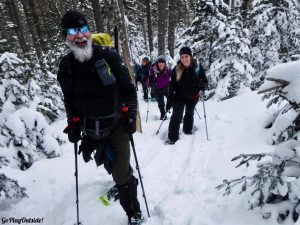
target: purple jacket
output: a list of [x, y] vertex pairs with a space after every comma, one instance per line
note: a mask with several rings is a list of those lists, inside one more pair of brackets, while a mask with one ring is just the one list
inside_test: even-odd
[[170, 84], [170, 82], [172, 70], [166, 66], [165, 67], [163, 71], [160, 71], [158, 67], [157, 63], [156, 63], [152, 65], [150, 69], [150, 83], [152, 83], [154, 82], [156, 88], [159, 90], [169, 86]]

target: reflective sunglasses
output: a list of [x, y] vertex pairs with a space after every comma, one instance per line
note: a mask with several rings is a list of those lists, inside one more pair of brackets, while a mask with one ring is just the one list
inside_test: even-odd
[[66, 29], [66, 33], [69, 35], [77, 35], [78, 32], [85, 33], [90, 31], [89, 26], [87, 25], [85, 25], [79, 28], [70, 28]]

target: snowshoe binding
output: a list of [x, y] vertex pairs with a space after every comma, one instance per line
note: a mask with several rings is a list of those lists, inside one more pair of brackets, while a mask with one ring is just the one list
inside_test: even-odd
[[142, 213], [139, 212], [137, 213], [133, 216], [128, 218], [128, 225], [141, 225], [144, 221], [144, 217], [143, 219]]

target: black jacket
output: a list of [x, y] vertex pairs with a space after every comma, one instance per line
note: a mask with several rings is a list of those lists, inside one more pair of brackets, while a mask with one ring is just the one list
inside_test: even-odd
[[145, 64], [147, 65], [143, 65], [141, 66], [142, 70], [142, 81], [145, 83], [149, 77], [150, 65], [151, 64]]
[[[68, 120], [74, 116], [86, 116], [94, 118], [102, 117], [114, 113], [114, 107], [115, 101], [120, 100], [120, 102], [129, 107], [129, 116], [134, 119], [136, 118], [137, 104], [137, 99], [136, 90], [130, 78], [128, 70], [117, 51], [113, 48], [102, 46], [97, 46], [93, 45], [93, 55], [91, 59], [82, 63], [76, 60], [71, 52], [65, 56], [64, 56], [60, 63], [57, 77], [62, 89], [67, 116]], [[116, 78], [116, 82], [119, 92], [119, 100], [114, 95], [114, 85], [104, 86], [101, 81], [94, 66], [96, 61], [100, 59], [105, 59], [105, 60], [111, 69]]]
[[[204, 68], [196, 63], [196, 61], [193, 61], [190, 67], [184, 69], [180, 80], [178, 82], [177, 79], [177, 68], [180, 62], [181, 61], [179, 61], [177, 66], [174, 67], [172, 72], [171, 79], [171, 83], [169, 89], [169, 95], [168, 100], [172, 102], [178, 98], [184, 100], [194, 99], [200, 96], [199, 95], [200, 90], [204, 88], [207, 84], [208, 80], [207, 80]], [[198, 76], [196, 74], [196, 68], [199, 67], [200, 72]]]

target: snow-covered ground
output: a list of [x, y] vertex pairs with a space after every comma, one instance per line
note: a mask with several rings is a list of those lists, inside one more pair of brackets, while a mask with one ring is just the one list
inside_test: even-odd
[[[145, 225], [249, 225], [277, 224], [271, 219], [263, 220], [258, 211], [248, 210], [246, 195], [238, 195], [239, 189], [229, 196], [223, 197], [223, 192], [215, 189], [217, 185], [221, 184], [223, 179], [238, 178], [243, 175], [248, 175], [254, 172], [255, 166], [236, 168], [237, 162], [231, 162], [232, 158], [242, 153], [252, 153], [271, 152], [273, 148], [269, 143], [268, 131], [262, 127], [266, 118], [266, 108], [259, 95], [254, 92], [249, 92], [234, 98], [221, 102], [215, 102], [209, 101], [205, 103], [207, 118], [209, 142], [206, 138], [202, 101], [196, 107], [202, 119], [195, 114], [194, 135], [186, 135], [181, 133], [179, 141], [174, 146], [165, 145], [169, 120], [165, 121], [158, 135], [155, 135], [160, 123], [157, 102], [151, 102], [148, 121], [146, 124], [147, 103], [141, 100], [141, 91], [139, 91], [139, 100], [143, 133], [134, 134], [135, 145], [143, 179], [144, 186], [147, 197], [151, 218], [147, 218]], [[4, 172], [8, 177], [18, 180], [19, 184], [27, 188], [28, 197], [15, 204], [8, 204], [0, 207], [0, 218], [27, 218], [43, 218], [42, 224], [51, 225], [73, 225], [76, 221], [75, 185], [74, 168], [74, 154], [73, 145], [68, 143], [62, 148], [62, 157], [37, 161], [28, 171], [21, 171], [9, 168], [1, 168], [0, 172]], [[120, 205], [116, 203], [111, 206], [106, 207], [98, 200], [99, 196], [115, 183], [102, 166], [97, 169], [94, 160], [86, 164], [79, 155], [79, 191], [80, 217], [84, 225], [127, 225], [127, 218]], [[145, 217], [147, 217], [144, 201], [141, 194], [140, 184], [138, 188], [140, 202]], [[65, 125], [65, 121], [58, 121], [53, 129], [62, 131]], [[131, 164], [135, 167], [134, 157]]]

